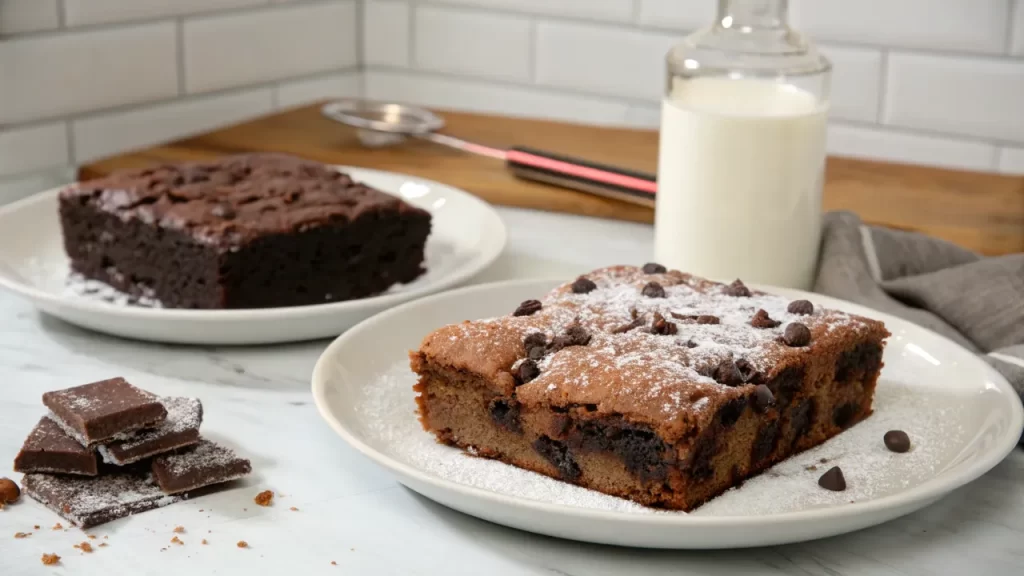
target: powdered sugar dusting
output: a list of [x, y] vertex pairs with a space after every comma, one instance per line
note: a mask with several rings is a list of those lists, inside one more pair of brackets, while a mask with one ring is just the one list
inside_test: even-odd
[[96, 478], [83, 478], [67, 475], [27, 474], [22, 483], [26, 493], [77, 526], [87, 526], [178, 502], [180, 497], [166, 495], [145, 477], [126, 473], [108, 475]]
[[125, 293], [101, 281], [86, 278], [79, 273], [69, 273], [64, 286], [63, 296], [102, 302], [119, 306], [136, 306], [152, 308], [163, 308], [162, 303], [154, 297], [152, 290], [144, 289], [145, 293], [139, 296], [133, 296]]
[[[882, 381], [877, 389], [873, 416], [820, 446], [796, 455], [692, 512], [697, 515], [734, 516], [768, 515], [872, 500], [913, 487], [947, 469], [970, 438], [965, 429], [949, 423], [959, 421], [964, 402], [953, 394], [948, 395], [932, 387]], [[681, 512], [658, 511], [624, 500], [561, 482], [495, 461], [467, 456], [457, 449], [436, 443], [433, 435], [423, 430], [416, 418], [413, 387], [416, 380], [405, 361], [397, 361], [391, 368], [365, 383], [356, 410], [370, 445], [400, 461], [439, 478], [517, 498], [589, 509], [642, 514], [685, 514]], [[903, 455], [889, 452], [881, 442], [885, 431], [902, 428], [911, 436], [912, 449]], [[835, 464], [842, 468], [849, 488], [843, 492], [831, 492], [818, 487], [817, 478]], [[695, 405], [708, 400], [696, 400]]]
[[[203, 438], [194, 447], [178, 452], [157, 457], [155, 462], [171, 475], [176, 477], [199, 472], [204, 473], [204, 485], [224, 482], [240, 478], [248, 474], [250, 470], [249, 462], [240, 457], [234, 450]], [[243, 461], [245, 466], [236, 469]]]
[[[155, 428], [142, 430], [119, 442], [113, 447], [118, 452], [122, 453], [138, 449], [150, 443], [156, 443], [169, 436], [182, 434], [190, 430], [197, 430], [201, 427], [203, 413], [201, 401], [195, 398], [175, 397], [167, 397], [160, 400], [167, 411], [167, 418]], [[148, 455], [143, 453], [137, 457], [126, 460], [121, 460], [115, 457], [106, 446], [100, 445], [98, 451], [105, 462], [120, 465], [129, 464]]]

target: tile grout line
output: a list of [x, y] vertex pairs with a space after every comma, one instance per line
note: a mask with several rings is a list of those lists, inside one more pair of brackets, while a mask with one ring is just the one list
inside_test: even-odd
[[879, 84], [879, 92], [877, 98], [876, 124], [883, 125], [888, 111], [889, 69], [889, 51], [886, 49], [881, 52], [879, 72], [880, 73]]
[[414, 1], [409, 3], [408, 32], [407, 30], [408, 45], [407, 49], [408, 67], [412, 69], [417, 68], [416, 52], [417, 30], [417, 26], [419, 15], [419, 10], [418, 3]]
[[65, 133], [67, 141], [66, 146], [67, 146], [68, 162], [71, 166], [77, 166], [75, 145], [74, 144], [74, 134], [73, 123], [74, 119], [69, 118], [64, 121], [65, 127]]
[[538, 80], [538, 28], [539, 24], [536, 18], [530, 16], [528, 31], [528, 78], [530, 84], [537, 84]]
[[365, 47], [364, 49], [365, 33], [366, 0], [355, 0], [355, 33], [356, 49], [355, 53], [356, 59], [356, 67], [361, 73], [365, 63]]
[[176, 64], [178, 96], [182, 96], [187, 94], [186, 75], [184, 25], [184, 18], [180, 17], [175, 19]]
[[1011, 0], [1008, 9], [1006, 28], [1006, 39], [1004, 45], [1004, 53], [1012, 57], [1013, 55], [1013, 49], [1015, 37], [1015, 27], [1014, 22], [1017, 15], [1017, 11], [1021, 10], [1021, 0]]
[[57, 3], [58, 29], [62, 29], [66, 28], [67, 24], [66, 4], [66, 0], [58, 0]]

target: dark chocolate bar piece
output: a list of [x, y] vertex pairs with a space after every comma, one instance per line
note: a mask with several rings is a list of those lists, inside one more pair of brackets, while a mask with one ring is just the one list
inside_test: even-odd
[[26, 474], [22, 480], [23, 492], [73, 524], [81, 528], [96, 526], [114, 520], [168, 505], [180, 501], [182, 497], [165, 494], [159, 488], [148, 481], [146, 474], [135, 471], [109, 473], [105, 470], [104, 475], [91, 478], [46, 474]]
[[158, 456], [152, 461], [152, 471], [157, 483], [165, 493], [174, 494], [241, 478], [251, 473], [251, 465], [248, 459], [241, 458], [233, 450], [202, 438], [197, 445], [170, 453]]
[[196, 398], [173, 397], [162, 398], [161, 402], [167, 410], [167, 418], [156, 428], [139, 431], [128, 439], [115, 441], [97, 448], [105, 463], [121, 466], [133, 463], [145, 458], [197, 443], [200, 439], [199, 430], [203, 416], [202, 403]]
[[23, 473], [58, 473], [94, 476], [98, 473], [96, 454], [91, 450], [84, 447], [67, 435], [54, 421], [43, 416], [26, 439], [14, 462], [14, 470]]
[[100, 443], [114, 439], [126, 439], [130, 432], [160, 424], [166, 418], [167, 412], [156, 396], [134, 386], [120, 377], [58, 391], [48, 392], [43, 395], [43, 404], [50, 409], [50, 417], [68, 434], [85, 447], [94, 447]]

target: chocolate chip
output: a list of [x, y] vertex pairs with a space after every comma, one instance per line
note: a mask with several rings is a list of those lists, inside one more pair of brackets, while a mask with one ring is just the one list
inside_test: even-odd
[[559, 351], [565, 348], [573, 345], [573, 341], [569, 336], [563, 335], [556, 335], [552, 340], [548, 347], [550, 352], [554, 353]]
[[513, 399], [496, 398], [489, 403], [489, 408], [492, 422], [501, 428], [511, 432], [521, 433], [522, 429], [519, 418], [520, 414], [519, 403]]
[[741, 375], [743, 383], [746, 383], [760, 377], [758, 373], [751, 363], [744, 358], [740, 358], [734, 362]]
[[724, 404], [718, 413], [719, 420], [723, 426], [728, 427], [732, 426], [739, 419], [746, 407], [748, 402], [746, 396], [740, 396], [730, 400]]
[[737, 279], [722, 290], [727, 295], [737, 297], [751, 297], [751, 292], [740, 279]]
[[883, 439], [885, 445], [891, 452], [904, 453], [910, 450], [910, 441], [909, 437], [904, 431], [898, 430], [891, 430], [885, 433]]
[[578, 324], [573, 324], [566, 330], [566, 334], [570, 339], [571, 345], [584, 346], [590, 342], [591, 336], [588, 331]]
[[813, 313], [814, 308], [812, 303], [807, 300], [795, 300], [788, 305], [787, 310], [789, 313], [803, 315], [809, 315]]
[[540, 370], [536, 362], [530, 359], [525, 359], [520, 365], [517, 371], [519, 382], [523, 384], [530, 382], [540, 375]]
[[520, 304], [514, 312], [512, 316], [530, 316], [542, 309], [542, 303], [537, 300], [526, 300]]
[[524, 339], [524, 349], [529, 350], [534, 347], [547, 345], [547, 339], [544, 333], [538, 332], [534, 332], [527, 335]]
[[780, 325], [782, 322], [771, 319], [768, 313], [763, 309], [758, 309], [754, 315], [750, 323], [753, 327], [765, 329], [770, 328], [774, 328]]
[[596, 289], [597, 287], [595, 283], [591, 280], [582, 276], [574, 281], [571, 286], [572, 292], [576, 294], [586, 294]]
[[532, 360], [540, 360], [546, 354], [547, 350], [546, 346], [535, 346], [528, 349], [527, 357]]
[[643, 325], [645, 321], [641, 318], [635, 318], [630, 322], [612, 329], [611, 333], [616, 334], [626, 333]]
[[811, 334], [806, 325], [799, 323], [789, 323], [786, 327], [782, 338], [785, 344], [791, 347], [800, 347], [808, 345], [811, 339]]
[[667, 272], [666, 267], [660, 264], [654, 263], [647, 263], [642, 267], [642, 271], [646, 274], [659, 274]]
[[645, 285], [642, 290], [642, 295], [651, 298], [662, 298], [666, 297], [665, 291], [661, 284], [652, 281]]
[[650, 330], [652, 334], [663, 335], [673, 335], [678, 332], [678, 328], [676, 324], [666, 320], [662, 314], [655, 312], [653, 321]]
[[712, 315], [700, 315], [696, 317], [696, 323], [699, 324], [712, 325], [716, 325], [720, 323], [720, 319], [716, 316]]
[[228, 220], [234, 219], [237, 214], [231, 206], [226, 204], [216, 204], [211, 210], [211, 214], [216, 217]]
[[709, 315], [685, 315], [674, 312], [670, 312], [670, 315], [674, 318], [690, 322], [694, 322], [698, 324], [719, 324], [720, 320], [717, 316]]
[[850, 426], [859, 412], [860, 406], [859, 402], [847, 402], [835, 408], [832, 415], [834, 425], [842, 429], [844, 429]]
[[779, 436], [780, 420], [779, 418], [765, 424], [759, 431], [752, 448], [751, 459], [751, 465], [753, 466], [761, 462], [771, 454], [775, 450]]
[[846, 482], [842, 472], [838, 466], [834, 466], [827, 471], [819, 478], [818, 483], [821, 487], [831, 491], [844, 491], [846, 488]]
[[762, 384], [756, 386], [753, 395], [753, 408], [759, 413], [764, 413], [775, 403], [774, 396], [768, 386]]
[[731, 359], [723, 359], [715, 368], [713, 372], [713, 379], [717, 382], [731, 386], [735, 386], [743, 384], [743, 377], [735, 362]]

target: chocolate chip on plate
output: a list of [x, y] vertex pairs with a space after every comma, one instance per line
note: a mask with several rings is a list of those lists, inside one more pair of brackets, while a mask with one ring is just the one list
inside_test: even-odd
[[747, 297], [751, 296], [751, 292], [740, 279], [737, 279], [722, 290], [727, 295], [737, 297]]
[[526, 350], [529, 350], [534, 347], [547, 345], [547, 339], [544, 333], [538, 332], [534, 332], [527, 335], [524, 339], [523, 343]]
[[666, 267], [660, 264], [656, 263], [647, 263], [642, 267], [642, 271], [646, 274], [659, 274], [667, 272]]
[[661, 284], [652, 281], [645, 285], [642, 290], [642, 295], [651, 298], [664, 298], [666, 295], [665, 291]]
[[789, 313], [803, 315], [809, 315], [813, 313], [814, 308], [812, 303], [807, 300], [795, 300], [788, 305], [787, 310]]
[[908, 452], [911, 446], [909, 437], [904, 431], [898, 430], [891, 430], [886, 432], [883, 438], [885, 446], [892, 452], [903, 453]]
[[774, 328], [780, 325], [781, 322], [770, 318], [769, 314], [763, 309], [758, 309], [754, 315], [750, 323], [754, 328]]
[[678, 328], [676, 324], [665, 319], [663, 315], [655, 311], [653, 321], [650, 330], [652, 334], [663, 335], [673, 335], [678, 332]]
[[586, 294], [596, 289], [597, 287], [593, 281], [585, 277], [580, 276], [572, 283], [571, 288], [572, 292], [576, 294]]
[[789, 323], [786, 327], [782, 338], [785, 344], [791, 347], [800, 347], [805, 346], [810, 343], [811, 337], [810, 331], [806, 325], [799, 323]]
[[520, 382], [524, 384], [529, 382], [536, 378], [540, 375], [540, 370], [536, 362], [530, 359], [525, 359], [520, 365], [517, 371]]
[[759, 413], [763, 413], [767, 411], [769, 407], [774, 404], [774, 396], [768, 386], [761, 384], [755, 387], [753, 398], [753, 408]]
[[540, 301], [531, 299], [523, 302], [517, 307], [512, 316], [530, 316], [542, 309], [542, 304]]
[[820, 486], [828, 490], [835, 491], [844, 491], [846, 488], [846, 482], [842, 472], [838, 466], [834, 466], [827, 471], [819, 478], [818, 483]]

